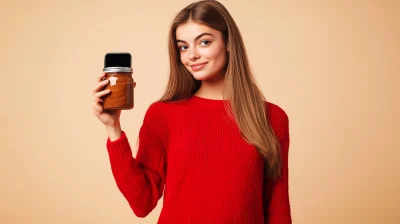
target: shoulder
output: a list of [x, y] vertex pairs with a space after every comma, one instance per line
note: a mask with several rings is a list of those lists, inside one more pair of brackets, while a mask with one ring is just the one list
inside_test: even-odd
[[175, 104], [176, 104], [175, 102], [159, 101], [155, 101], [150, 104], [147, 111], [151, 113], [164, 113], [167, 109], [167, 111], [172, 110]]
[[144, 120], [145, 121], [150, 122], [160, 122], [164, 119], [165, 115], [166, 109], [168, 106], [166, 103], [162, 102], [152, 102], [148, 107], [145, 113]]
[[148, 108], [147, 111], [149, 113], [156, 113], [156, 114], [161, 112], [166, 106], [166, 103], [157, 101], [152, 103], [151, 103]]
[[148, 107], [146, 111], [144, 116], [143, 121], [140, 132], [140, 136], [143, 136], [147, 134], [145, 133], [152, 133], [154, 137], [158, 138], [162, 140], [165, 140], [167, 136], [168, 121], [166, 118], [166, 114], [167, 112], [165, 108], [169, 106], [165, 104], [167, 103], [159, 102], [152, 102]]
[[271, 102], [265, 101], [267, 117], [271, 125], [275, 132], [277, 132], [283, 129], [287, 129], [288, 127], [289, 119], [288, 115], [284, 109], [280, 106], [276, 104]]

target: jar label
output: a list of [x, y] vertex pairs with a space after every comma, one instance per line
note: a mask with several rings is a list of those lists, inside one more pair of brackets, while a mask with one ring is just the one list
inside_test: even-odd
[[110, 84], [112, 86], [116, 85], [116, 82], [118, 78], [113, 76], [109, 78]]

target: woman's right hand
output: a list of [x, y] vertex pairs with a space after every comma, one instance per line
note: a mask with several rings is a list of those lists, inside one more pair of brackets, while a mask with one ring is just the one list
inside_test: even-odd
[[120, 118], [121, 110], [104, 110], [102, 103], [102, 97], [110, 93], [110, 90], [101, 90], [107, 85], [109, 81], [108, 79], [104, 79], [106, 73], [103, 72], [103, 73], [98, 79], [96, 84], [93, 89], [93, 102], [92, 106], [93, 108], [93, 112], [104, 125], [108, 127], [113, 127], [119, 123]]

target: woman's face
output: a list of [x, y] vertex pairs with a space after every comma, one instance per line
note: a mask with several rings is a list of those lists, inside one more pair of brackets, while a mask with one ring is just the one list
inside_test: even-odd
[[225, 73], [224, 69], [227, 62], [227, 52], [225, 43], [221, 32], [205, 25], [204, 25], [190, 21], [179, 26], [176, 31], [177, 45], [180, 55], [180, 59], [182, 63], [194, 77], [196, 80], [218, 79], [226, 74]]

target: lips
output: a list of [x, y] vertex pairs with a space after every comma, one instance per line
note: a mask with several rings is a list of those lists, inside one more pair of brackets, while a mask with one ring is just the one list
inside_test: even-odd
[[192, 70], [194, 71], [198, 71], [202, 69], [208, 62], [203, 62], [205, 63], [200, 63], [192, 65], [191, 66]]

